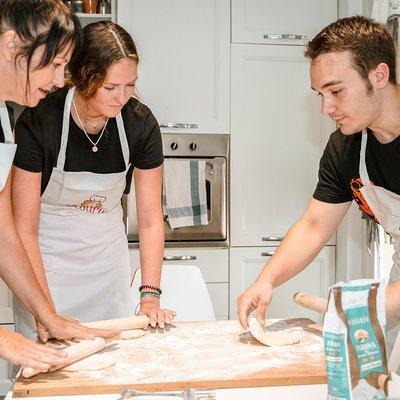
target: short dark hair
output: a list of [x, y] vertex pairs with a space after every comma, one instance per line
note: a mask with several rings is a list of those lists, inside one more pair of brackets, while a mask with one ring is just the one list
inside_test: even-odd
[[397, 84], [396, 75], [396, 54], [393, 40], [386, 28], [382, 25], [368, 18], [361, 16], [352, 17], [340, 19], [326, 27], [309, 42], [305, 54], [305, 56], [313, 60], [322, 54], [347, 51], [351, 53], [353, 60], [353, 65], [365, 82], [369, 90], [373, 89], [368, 77], [369, 72], [375, 68], [381, 63], [387, 64], [389, 71], [389, 82], [393, 84]]
[[73, 12], [60, 0], [0, 0], [0, 35], [9, 30], [14, 30], [23, 43], [22, 48], [17, 52], [16, 62], [22, 58], [26, 58], [27, 64], [27, 81], [29, 84], [29, 72], [32, 58], [35, 52], [40, 46], [44, 46], [44, 52], [37, 68], [42, 68], [50, 64], [58, 53], [59, 53], [69, 46], [74, 46], [75, 50], [80, 48], [82, 40], [82, 30], [79, 20]]
[[123, 59], [127, 58], [132, 59], [138, 63], [139, 59], [135, 43], [129, 33], [123, 28], [117, 24], [110, 21], [100, 21], [85, 26], [83, 30], [83, 43], [79, 58], [75, 58], [70, 64], [68, 68], [70, 74], [69, 81], [69, 86], [74, 85], [84, 99], [88, 99], [92, 98], [103, 83], [106, 77], [108, 69], [114, 64]]

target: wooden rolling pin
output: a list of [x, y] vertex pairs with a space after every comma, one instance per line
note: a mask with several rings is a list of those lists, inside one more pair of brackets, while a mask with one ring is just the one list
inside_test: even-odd
[[83, 326], [90, 328], [110, 330], [115, 330], [119, 331], [146, 328], [149, 323], [149, 319], [145, 314], [140, 316], [133, 316], [129, 317], [112, 319], [100, 321], [90, 322], [86, 323], [82, 323]]
[[80, 360], [101, 350], [105, 348], [106, 342], [104, 338], [97, 337], [92, 340], [83, 340], [76, 344], [72, 344], [64, 349], [63, 350], [68, 354], [64, 362], [45, 371], [28, 367], [22, 367], [22, 376], [25, 378], [29, 378], [34, 376], [42, 372], [51, 372], [57, 370], [73, 363]]
[[296, 292], [293, 296], [293, 298], [294, 302], [306, 308], [319, 313], [323, 314], [326, 312], [327, 308], [328, 301], [326, 299], [318, 297], [314, 295], [307, 293], [300, 292]]

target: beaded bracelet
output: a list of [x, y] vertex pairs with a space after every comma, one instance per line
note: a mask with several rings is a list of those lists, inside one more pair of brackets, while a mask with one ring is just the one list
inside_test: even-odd
[[158, 286], [146, 285], [141, 285], [139, 288], [139, 292], [140, 292], [144, 289], [151, 289], [157, 291], [160, 296], [162, 294], [162, 292], [161, 288], [157, 287]]
[[153, 297], [158, 299], [160, 298], [160, 294], [153, 292], [147, 291], [145, 291], [140, 293], [140, 300], [141, 300], [146, 297]]

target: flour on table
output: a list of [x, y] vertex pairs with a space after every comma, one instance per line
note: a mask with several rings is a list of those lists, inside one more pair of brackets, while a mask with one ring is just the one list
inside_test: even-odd
[[140, 329], [135, 329], [131, 330], [126, 330], [122, 331], [119, 337], [120, 340], [127, 340], [136, 339], [141, 337], [145, 335], [146, 333], [144, 330]]
[[104, 369], [113, 366], [116, 362], [116, 358], [109, 355], [99, 354], [95, 354], [81, 360], [67, 366], [62, 370], [71, 372], [90, 371], [96, 371]]
[[250, 318], [248, 323], [249, 325], [250, 331], [253, 337], [261, 343], [267, 346], [281, 346], [290, 345], [294, 344], [299, 343], [299, 339], [295, 337], [290, 335], [286, 332], [277, 332], [265, 331], [258, 321], [258, 320], [254, 318]]

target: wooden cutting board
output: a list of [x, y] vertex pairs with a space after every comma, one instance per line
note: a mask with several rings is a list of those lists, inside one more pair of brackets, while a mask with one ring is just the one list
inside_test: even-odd
[[147, 332], [142, 338], [126, 341], [117, 341], [111, 346], [101, 352], [117, 360], [115, 365], [100, 371], [74, 372], [59, 371], [39, 375], [30, 379], [19, 378], [13, 389], [13, 397], [64, 395], [120, 393], [124, 387], [147, 391], [178, 390], [189, 388], [208, 389], [309, 384], [320, 384], [326, 382], [325, 365], [321, 332], [310, 319], [269, 320], [267, 330], [279, 331], [299, 337], [300, 342], [294, 345], [277, 347], [267, 347], [258, 343], [249, 333], [244, 333], [237, 321], [226, 321], [187, 323], [177, 323], [164, 332], [160, 331]]

